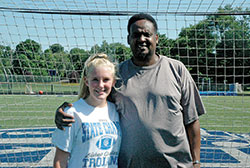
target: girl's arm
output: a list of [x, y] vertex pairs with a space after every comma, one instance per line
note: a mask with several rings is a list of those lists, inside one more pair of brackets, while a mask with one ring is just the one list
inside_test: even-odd
[[56, 151], [54, 161], [54, 168], [67, 168], [68, 160], [70, 153], [66, 152], [62, 150], [57, 147], [56, 146]]

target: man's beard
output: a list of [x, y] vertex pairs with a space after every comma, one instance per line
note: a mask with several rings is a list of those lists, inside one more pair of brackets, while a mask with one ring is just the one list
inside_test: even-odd
[[138, 53], [135, 55], [135, 59], [138, 61], [143, 62], [147, 62], [151, 59], [152, 55], [150, 52], [146, 53], [140, 53], [142, 52]]

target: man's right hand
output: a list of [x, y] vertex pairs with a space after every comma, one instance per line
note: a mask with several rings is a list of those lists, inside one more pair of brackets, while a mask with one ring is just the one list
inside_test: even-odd
[[55, 116], [55, 123], [58, 129], [64, 130], [66, 129], [62, 126], [72, 126], [71, 122], [72, 123], [76, 122], [75, 121], [74, 118], [75, 117], [64, 112], [64, 110], [66, 107], [70, 107], [74, 106], [70, 103], [66, 102], [65, 101], [62, 105], [57, 108]]

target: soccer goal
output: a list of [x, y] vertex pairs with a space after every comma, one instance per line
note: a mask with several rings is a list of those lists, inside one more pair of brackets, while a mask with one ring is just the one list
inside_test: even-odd
[[79, 82], [85, 60], [94, 53], [104, 52], [115, 62], [119, 63], [130, 58], [132, 54], [127, 41], [127, 21], [134, 14], [142, 12], [150, 14], [155, 18], [158, 24], [159, 42], [157, 46], [157, 53], [183, 62], [190, 72], [200, 91], [207, 113], [200, 118], [202, 138], [201, 155], [201, 167], [229, 167], [233, 168], [244, 167], [250, 167], [250, 42], [250, 2], [246, 0], [226, 0], [222, 1], [212, 0], [171, 0], [167, 1], [155, 0], [97, 0], [93, 1], [89, 0], [8, 0], [0, 0], [0, 163], [1, 167], [52, 167], [52, 159], [54, 155], [54, 149], [51, 143], [51, 135], [55, 128], [54, 117], [56, 108], [65, 101], [74, 102], [77, 98]]

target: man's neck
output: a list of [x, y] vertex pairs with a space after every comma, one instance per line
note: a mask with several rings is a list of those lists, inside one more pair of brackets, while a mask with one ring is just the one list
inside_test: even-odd
[[158, 56], [160, 55], [154, 54], [150, 59], [145, 61], [137, 60], [132, 57], [132, 62], [137, 66], [141, 66], [139, 67], [145, 66], [149, 66], [154, 64], [158, 62], [156, 61], [158, 61], [160, 57]]

